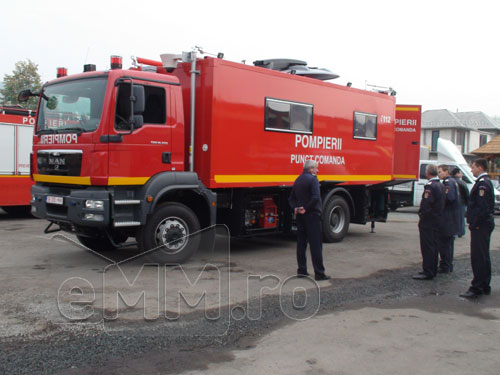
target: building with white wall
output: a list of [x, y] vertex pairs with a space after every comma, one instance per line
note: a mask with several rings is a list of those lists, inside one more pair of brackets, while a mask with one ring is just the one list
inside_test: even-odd
[[452, 112], [446, 109], [431, 110], [424, 111], [422, 115], [421, 138], [421, 145], [429, 147], [431, 159], [436, 157], [437, 139], [442, 138], [452, 141], [459, 149], [467, 160], [470, 161], [477, 157], [469, 153], [485, 144], [500, 134], [500, 123], [482, 112]]

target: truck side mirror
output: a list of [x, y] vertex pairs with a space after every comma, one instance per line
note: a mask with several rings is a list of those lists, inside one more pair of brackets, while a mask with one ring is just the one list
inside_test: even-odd
[[21, 102], [25, 102], [29, 100], [31, 98], [29, 97], [35, 96], [31, 91], [30, 89], [26, 89], [21, 91], [18, 96], [18, 101]]
[[133, 88], [133, 92], [132, 94], [134, 98], [134, 115], [139, 115], [143, 113], [144, 113], [145, 107], [145, 95], [144, 86], [140, 85], [134, 85]]
[[142, 128], [143, 124], [144, 124], [144, 120], [142, 115], [134, 115], [134, 118], [133, 129], [137, 129]]

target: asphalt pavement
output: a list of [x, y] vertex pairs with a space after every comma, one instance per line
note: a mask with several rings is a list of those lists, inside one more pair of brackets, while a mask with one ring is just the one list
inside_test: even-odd
[[[455, 271], [431, 281], [415, 281], [410, 278], [420, 267], [416, 210], [410, 207], [391, 213], [387, 224], [377, 224], [373, 234], [368, 226], [351, 225], [350, 233], [342, 243], [324, 245], [325, 265], [333, 280], [317, 283], [311, 280], [295, 278], [294, 239], [288, 235], [240, 240], [218, 237], [220, 249], [211, 253], [204, 253], [183, 268], [142, 267], [139, 260], [124, 263], [114, 269], [115, 263], [133, 257], [134, 249], [111, 255], [112, 263], [89, 253], [68, 239], [54, 238], [42, 234], [45, 223], [40, 220], [11, 218], [0, 214], [0, 232], [2, 236], [0, 289], [3, 299], [0, 316], [0, 374], [125, 374], [230, 373], [261, 374], [265, 372], [280, 374], [367, 374], [386, 373], [497, 374], [500, 309], [500, 233], [494, 232], [492, 237], [493, 293], [472, 302], [457, 297], [470, 283], [469, 235], [456, 240]], [[170, 295], [171, 290], [181, 290], [188, 303], [175, 314], [173, 308], [181, 300]], [[128, 302], [111, 311], [107, 303], [120, 294]], [[159, 280], [165, 285], [154, 299], [149, 295]], [[73, 305], [61, 291], [73, 285]], [[158, 316], [150, 315], [156, 302], [161, 302]], [[194, 306], [203, 292], [207, 292], [205, 302]], [[123, 279], [119, 273], [139, 276]], [[68, 312], [84, 314], [75, 319]], [[78, 307], [92, 308], [93, 315]], [[145, 292], [144, 305], [140, 299], [141, 291]], [[84, 284], [70, 284], [77, 279]]]

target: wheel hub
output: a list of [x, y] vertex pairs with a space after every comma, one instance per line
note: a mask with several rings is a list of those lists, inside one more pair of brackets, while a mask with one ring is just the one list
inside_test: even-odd
[[329, 224], [333, 232], [337, 233], [340, 232], [344, 225], [345, 217], [342, 209], [338, 206], [337, 206], [332, 209], [332, 210], [330, 214]]
[[178, 218], [169, 218], [162, 221], [158, 226], [156, 232], [156, 241], [157, 245], [161, 246], [167, 249], [174, 252], [182, 250], [188, 242], [188, 231], [186, 223], [182, 220]]

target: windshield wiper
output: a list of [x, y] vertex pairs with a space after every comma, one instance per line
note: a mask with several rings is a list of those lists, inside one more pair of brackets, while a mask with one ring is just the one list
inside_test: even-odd
[[51, 128], [47, 128], [47, 129], [38, 130], [36, 134], [38, 135], [43, 134], [47, 134], [51, 133], [52, 134], [56, 133], [56, 130]]
[[56, 130], [56, 133], [63, 133], [76, 131], [79, 136], [83, 131], [84, 130], [80, 127], [68, 127], [66, 128], [61, 128]]

